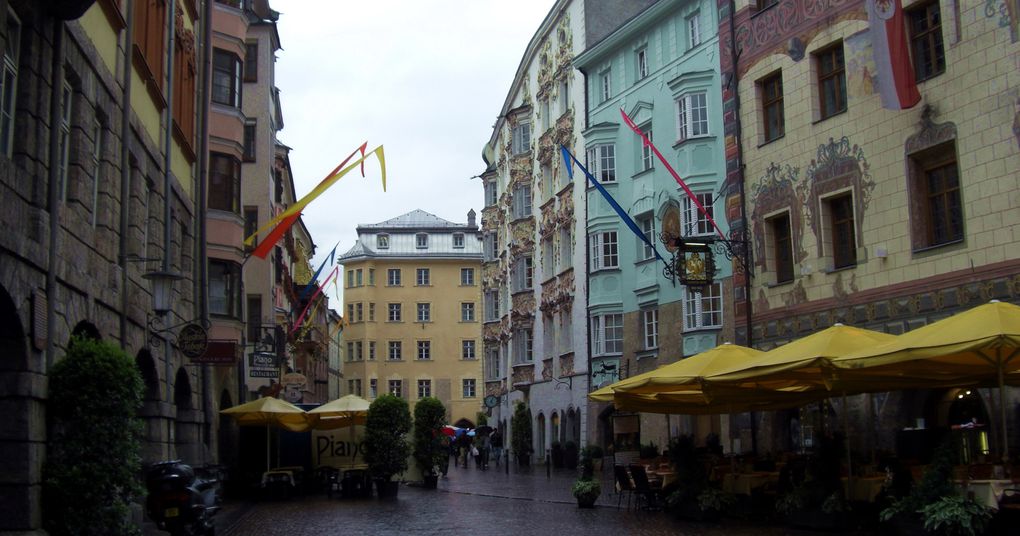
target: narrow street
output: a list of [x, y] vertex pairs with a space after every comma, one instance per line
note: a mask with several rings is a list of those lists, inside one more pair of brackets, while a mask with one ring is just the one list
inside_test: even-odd
[[513, 466], [509, 475], [500, 467], [493, 465], [485, 472], [472, 467], [450, 467], [448, 478], [440, 480], [438, 491], [425, 490], [414, 486], [402, 486], [395, 501], [327, 499], [325, 495], [309, 495], [285, 501], [266, 501], [248, 505], [230, 505], [225, 513], [229, 516], [218, 523], [221, 535], [240, 536], [363, 534], [494, 534], [503, 533], [544, 535], [621, 534], [640, 536], [668, 535], [757, 535], [818, 534], [781, 527], [763, 527], [727, 519], [720, 524], [683, 522], [664, 512], [633, 510], [616, 506], [617, 495], [606, 493], [611, 488], [608, 480], [603, 480], [603, 492], [595, 509], [579, 509], [569, 490], [576, 473], [568, 470], [555, 470], [549, 478], [543, 465], [524, 472], [517, 472]]

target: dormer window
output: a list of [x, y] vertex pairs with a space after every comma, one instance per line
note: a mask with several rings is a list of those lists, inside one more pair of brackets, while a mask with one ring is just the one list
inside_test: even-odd
[[464, 248], [464, 233], [454, 233], [453, 236], [453, 248]]
[[389, 236], [386, 234], [377, 235], [377, 249], [389, 249]]
[[424, 233], [417, 233], [416, 236], [416, 247], [419, 249], [423, 249], [428, 248], [428, 234]]

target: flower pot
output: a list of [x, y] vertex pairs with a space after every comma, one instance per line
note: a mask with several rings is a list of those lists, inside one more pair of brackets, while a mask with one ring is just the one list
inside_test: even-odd
[[587, 496], [581, 496], [577, 497], [578, 507], [581, 508], [594, 508], [596, 502], [598, 498], [598, 494], [593, 496], [589, 495]]
[[518, 455], [517, 457], [519, 466], [529, 466], [530, 464], [530, 456], [528, 455]]
[[425, 475], [423, 478], [423, 487], [426, 489], [437, 489], [439, 479], [438, 475]]
[[388, 479], [375, 479], [375, 483], [377, 491], [377, 496], [381, 499], [392, 499], [397, 497], [399, 488], [399, 482]]

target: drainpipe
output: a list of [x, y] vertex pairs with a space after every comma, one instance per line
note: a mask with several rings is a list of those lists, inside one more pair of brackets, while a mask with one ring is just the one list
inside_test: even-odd
[[[729, 18], [728, 16], [732, 75], [730, 81], [733, 89], [734, 103], [734, 137], [736, 142], [738, 171], [738, 192], [741, 210], [741, 218], [744, 228], [743, 235], [748, 241], [745, 246], [742, 258], [744, 266], [745, 311], [746, 335], [746, 346], [753, 347], [752, 312], [750, 249], [751, 248], [749, 226], [746, 215], [744, 176], [744, 165], [742, 157], [742, 148], [741, 133], [738, 65], [739, 55], [736, 49], [735, 28], [735, 0], [729, 0]], [[758, 452], [757, 439], [757, 412], [750, 412], [752, 449], [753, 454]]]
[[[199, 130], [201, 137], [197, 158], [198, 163], [196, 193], [196, 229], [198, 230], [195, 242], [195, 253], [193, 257], [198, 266], [192, 271], [199, 276], [194, 278], [193, 293], [196, 315], [203, 326], [208, 326], [207, 295], [205, 282], [207, 281], [206, 240], [206, 190], [209, 134], [208, 121], [210, 110], [210, 103], [206, 89], [211, 76], [211, 42], [212, 2], [206, 0], [202, 16], [202, 60], [201, 89], [198, 93], [202, 104], [199, 110]], [[202, 364], [202, 379], [204, 420], [208, 427], [210, 445], [218, 446], [219, 437], [212, 432], [212, 424], [216, 421], [213, 396], [213, 380], [208, 364]], [[213, 459], [218, 463], [218, 455], [212, 455]]]
[[118, 261], [121, 268], [121, 281], [120, 328], [119, 335], [122, 347], [127, 347], [128, 303], [129, 280], [126, 259], [128, 255], [128, 237], [130, 218], [130, 189], [131, 181], [130, 158], [131, 137], [130, 126], [131, 104], [131, 82], [132, 66], [131, 62], [133, 45], [133, 2], [126, 2], [127, 9], [125, 37], [125, 44], [122, 56], [124, 69], [123, 74], [123, 107], [121, 121], [121, 191], [120, 196], [121, 204], [119, 232], [120, 240]]
[[53, 54], [51, 67], [52, 77], [50, 100], [49, 160], [48, 194], [49, 226], [48, 262], [46, 285], [47, 307], [47, 338], [46, 355], [47, 369], [54, 363], [56, 347], [55, 342], [57, 287], [56, 273], [58, 265], [57, 257], [60, 222], [60, 193], [58, 189], [60, 178], [59, 162], [60, 158], [59, 129], [58, 121], [61, 116], [62, 93], [64, 78], [64, 22], [56, 18], [53, 23]]
[[[164, 241], [163, 256], [161, 268], [165, 273], [171, 271], [171, 261], [172, 223], [171, 219], [172, 173], [171, 167], [173, 120], [173, 93], [174, 71], [173, 67], [175, 40], [176, 1], [169, 1], [168, 22], [169, 35], [167, 43], [166, 62], [167, 81], [166, 85], [167, 105], [165, 113], [164, 148], [164, 229], [163, 237]], [[166, 398], [168, 405], [173, 404], [173, 375], [172, 348], [169, 337], [165, 337], [163, 342], [166, 380], [167, 389]], [[172, 442], [167, 449], [174, 447]]]

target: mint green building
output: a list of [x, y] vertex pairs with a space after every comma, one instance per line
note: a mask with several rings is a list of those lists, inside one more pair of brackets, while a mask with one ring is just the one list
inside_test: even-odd
[[[671, 257], [661, 239], [664, 217], [688, 239], [713, 235], [716, 231], [664, 166], [622, 120], [621, 109], [644, 131], [726, 233], [724, 209], [718, 197], [725, 173], [717, 10], [711, 0], [660, 0], [578, 54], [573, 63], [584, 75], [587, 101], [583, 152], [577, 156], [651, 239], [666, 261]], [[665, 264], [628, 228], [601, 194], [587, 185], [588, 307], [593, 389], [700, 352], [733, 338], [731, 267], [725, 256], [716, 255], [717, 272], [712, 286], [688, 288], [664, 274]], [[694, 432], [700, 440], [710, 431], [723, 435], [726, 424], [715, 418], [666, 418], [661, 415], [625, 415], [613, 412], [610, 404], [596, 404], [589, 411], [593, 433], [602, 444], [613, 442], [618, 452], [651, 441], [664, 448], [668, 437], [679, 432]]]

